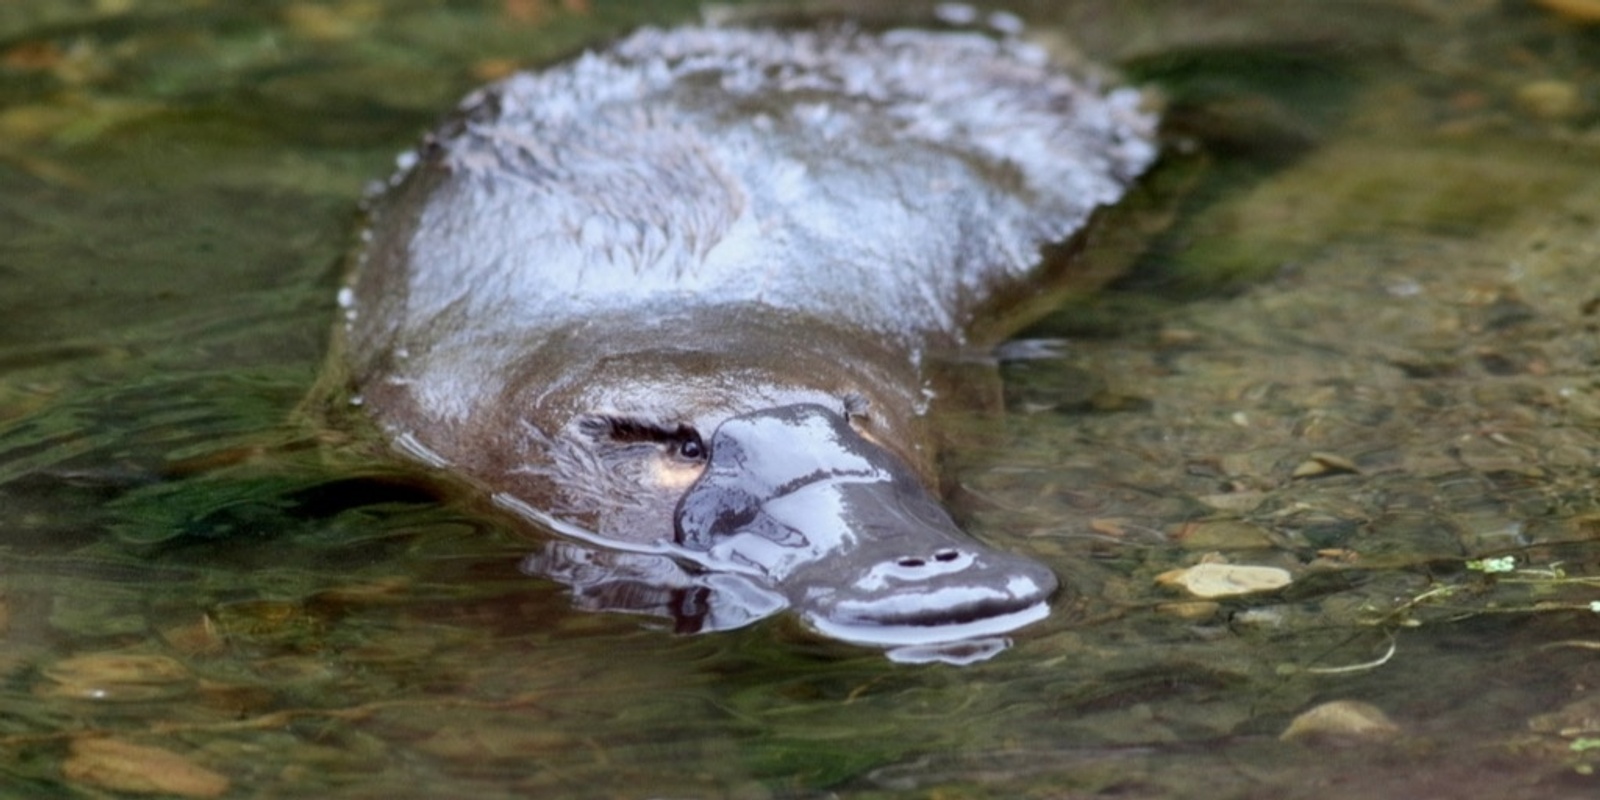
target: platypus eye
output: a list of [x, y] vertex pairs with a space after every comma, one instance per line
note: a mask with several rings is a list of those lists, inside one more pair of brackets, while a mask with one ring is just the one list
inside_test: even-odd
[[681, 441], [677, 444], [677, 457], [687, 461], [704, 461], [707, 457], [707, 449], [697, 434]]

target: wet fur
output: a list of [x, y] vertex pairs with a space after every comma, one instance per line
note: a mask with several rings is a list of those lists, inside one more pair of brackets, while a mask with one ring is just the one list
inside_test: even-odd
[[801, 402], [842, 409], [862, 434], [898, 454], [926, 484], [933, 485], [933, 448], [925, 414], [941, 391], [927, 367], [930, 355], [960, 347], [993, 306], [1037, 291], [1041, 275], [1089, 290], [1104, 276], [1049, 257], [1052, 246], [1077, 237], [1098, 208], [1115, 201], [1154, 156], [1153, 121], [1132, 91], [1102, 92], [1057, 70], [1031, 45], [975, 35], [682, 29], [642, 31], [607, 50], [541, 73], [522, 73], [467, 97], [459, 114], [430, 136], [373, 203], [370, 229], [349, 284], [340, 352], [354, 394], [392, 438], [477, 484], [623, 544], [670, 538], [677, 488], [660, 479], [652, 431], [708, 437], [725, 418], [763, 407]]

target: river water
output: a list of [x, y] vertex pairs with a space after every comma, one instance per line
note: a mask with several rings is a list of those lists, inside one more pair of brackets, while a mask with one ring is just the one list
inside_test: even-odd
[[[1166, 99], [1168, 154], [1095, 252], [1131, 265], [1113, 290], [1050, 313], [992, 358], [1005, 381], [1007, 415], [950, 414], [949, 499], [975, 536], [1049, 563], [1069, 587], [1048, 621], [1019, 632], [1011, 649], [973, 666], [891, 664], [880, 652], [819, 640], [783, 617], [717, 635], [675, 636], [647, 618], [576, 611], [562, 587], [520, 573], [530, 534], [473, 498], [454, 496], [293, 413], [319, 372], [361, 191], [471, 86], [647, 24], [692, 19], [691, 4], [571, 0], [211, 2], [203, 0], [13, 0], [0, 14], [0, 796], [371, 797], [1593, 797], [1600, 740], [1600, 379], [1600, 4], [1584, 0], [1031, 2], [1010, 5], [1062, 59], [1105, 64]], [[1276, 568], [1290, 583], [1262, 592], [1199, 598], [1176, 583], [1200, 564]]]

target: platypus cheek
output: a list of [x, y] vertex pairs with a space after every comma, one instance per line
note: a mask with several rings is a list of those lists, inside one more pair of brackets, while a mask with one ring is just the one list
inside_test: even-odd
[[698, 480], [705, 471], [706, 466], [704, 462], [686, 462], [678, 459], [666, 458], [656, 458], [648, 467], [645, 478], [655, 490], [680, 494], [684, 492]]

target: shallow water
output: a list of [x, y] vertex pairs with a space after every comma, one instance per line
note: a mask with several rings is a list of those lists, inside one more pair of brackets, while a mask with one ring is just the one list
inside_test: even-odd
[[[1600, 496], [1595, 487], [1600, 434], [1600, 31], [1524, 2], [1041, 2], [1017, 7], [1062, 54], [1111, 63], [1169, 96], [1170, 156], [1099, 252], [1136, 263], [1115, 292], [1052, 314], [999, 353], [1010, 413], [1003, 419], [954, 413], [947, 480], [967, 526], [986, 542], [1047, 561], [1074, 590], [1000, 656], [972, 667], [894, 665], [877, 652], [818, 640], [782, 618], [714, 636], [676, 637], [645, 618], [576, 612], [561, 588], [518, 573], [531, 541], [505, 518], [293, 418], [319, 367], [360, 190], [473, 84], [648, 22], [681, 20], [690, 3], [348, 1], [223, 4], [184, 0], [29, 0], [0, 6], [0, 627], [0, 795], [86, 796], [147, 789], [185, 796], [1079, 797], [1592, 796], [1600, 713]], [[1205, 561], [1284, 568], [1294, 580], [1275, 592], [1197, 600], [1156, 577]], [[1371, 704], [1390, 722], [1279, 740], [1299, 713], [1340, 699]]]

